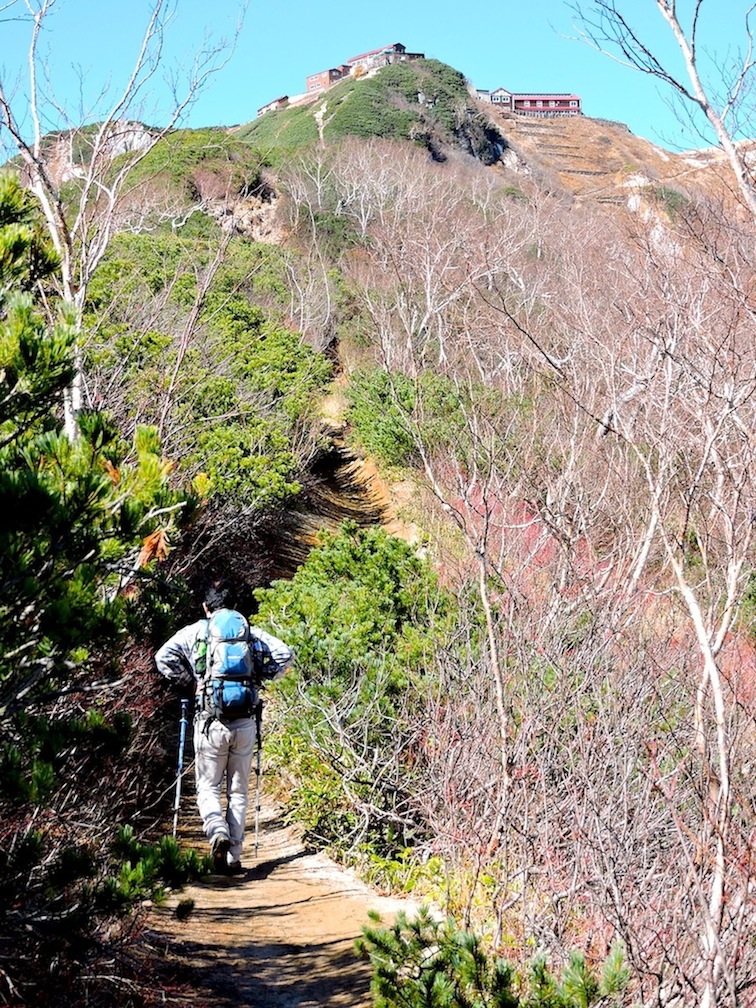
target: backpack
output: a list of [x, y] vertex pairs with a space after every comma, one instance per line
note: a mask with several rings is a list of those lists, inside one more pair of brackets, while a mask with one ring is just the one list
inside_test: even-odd
[[197, 672], [200, 678], [201, 688], [198, 695], [199, 709], [214, 718], [229, 720], [252, 716], [258, 703], [255, 646], [258, 642], [252, 637], [249, 624], [245, 617], [235, 610], [222, 609], [213, 613], [208, 621], [206, 638], [198, 643]]

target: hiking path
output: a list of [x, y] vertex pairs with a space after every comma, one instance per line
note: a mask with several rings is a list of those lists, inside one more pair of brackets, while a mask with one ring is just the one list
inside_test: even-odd
[[[412, 902], [381, 896], [323, 854], [307, 850], [297, 829], [282, 822], [279, 809], [271, 802], [264, 802], [260, 816], [259, 845], [255, 856], [254, 822], [248, 822], [242, 874], [230, 877], [215, 875], [170, 894], [165, 903], [151, 912], [150, 927], [153, 943], [191, 991], [190, 1003], [196, 1008], [254, 1006], [269, 1008], [310, 1008], [327, 1005], [336, 1008], [370, 1008], [370, 965], [357, 957], [353, 947], [372, 909], [378, 912], [385, 923], [391, 923], [400, 908], [412, 915], [417, 908]], [[207, 850], [196, 811], [186, 796], [182, 803], [183, 824], [178, 835], [182, 845]], [[184, 920], [181, 911], [190, 899], [195, 906]], [[254, 798], [250, 794], [250, 816], [254, 815]]]

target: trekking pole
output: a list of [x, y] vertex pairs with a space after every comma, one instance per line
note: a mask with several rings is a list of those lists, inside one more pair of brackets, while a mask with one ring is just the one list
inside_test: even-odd
[[188, 719], [187, 717], [190, 700], [186, 698], [181, 700], [181, 710], [179, 740], [177, 774], [174, 804], [173, 827], [172, 835], [174, 839], [176, 838], [180, 803], [183, 768], [184, 752]]
[[255, 830], [255, 856], [257, 856], [259, 843], [259, 822], [261, 806], [261, 764], [262, 742], [262, 712], [263, 702], [261, 697], [257, 704], [255, 714], [256, 720], [255, 724], [256, 728], [257, 750], [256, 755], [256, 785]]

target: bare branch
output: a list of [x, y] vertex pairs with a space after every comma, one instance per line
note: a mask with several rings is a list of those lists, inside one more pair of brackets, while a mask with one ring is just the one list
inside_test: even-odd
[[625, 64], [658, 79], [696, 107], [709, 123], [734, 175], [740, 195], [752, 217], [756, 220], [756, 187], [753, 174], [727, 123], [733, 112], [747, 95], [755, 65], [752, 54], [754, 40], [750, 20], [754, 7], [750, 7], [745, 16], [746, 55], [742, 60], [733, 80], [728, 83], [727, 92], [717, 103], [715, 96], [702, 79], [699, 62], [699, 42], [700, 20], [705, 0], [695, 0], [690, 29], [686, 32], [681, 22], [674, 0], [654, 0], [657, 9], [668, 26], [683, 61], [685, 78], [670, 70], [654, 52], [654, 45], [643, 40], [623, 11], [633, 9], [628, 0], [592, 0], [589, 6], [579, 3], [569, 5], [584, 27], [584, 38], [595, 48], [611, 56], [617, 51]]

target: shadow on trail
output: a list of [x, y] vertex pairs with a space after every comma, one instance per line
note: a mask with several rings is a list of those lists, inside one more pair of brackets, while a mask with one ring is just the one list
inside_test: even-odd
[[262, 861], [256, 864], [246, 867], [232, 875], [214, 874], [206, 876], [204, 880], [206, 884], [216, 887], [231, 887], [250, 882], [261, 881], [267, 878], [277, 869], [302, 859], [309, 853], [306, 849], [295, 853]]
[[[244, 567], [246, 587], [238, 601], [246, 612], [254, 612], [257, 604], [250, 589], [278, 579], [289, 580], [306, 560], [324, 530], [334, 534], [346, 520], [363, 527], [382, 525], [388, 520], [389, 510], [382, 487], [362, 460], [335, 438], [311, 463], [300, 494], [282, 510], [235, 512], [231, 515], [211, 508], [185, 534], [184, 555], [203, 558], [188, 575], [188, 582], [193, 594], [199, 591], [208, 570], [225, 571]], [[168, 566], [166, 573], [187, 576], [187, 570]], [[181, 562], [177, 550], [176, 563]]]
[[[366, 1003], [369, 996], [369, 979], [350, 942], [344, 940], [315, 942], [304, 946], [287, 944], [285, 940], [278, 943], [249, 943], [236, 946], [232, 951], [227, 948], [213, 950], [208, 944], [181, 943], [179, 952], [194, 963], [183, 974], [182, 979], [190, 983], [195, 993], [194, 1008], [229, 1008], [233, 1006], [255, 1006], [259, 1008], [307, 1008], [326, 1005], [345, 1008]], [[217, 921], [207, 923], [215, 929], [223, 926]]]
[[[230, 909], [225, 906], [202, 907], [193, 911], [192, 918], [195, 924], [212, 928], [212, 932], [208, 931], [208, 941], [217, 934], [222, 934], [232, 923], [235, 930], [244, 917], [253, 918], [259, 922], [277, 921], [282, 919], [283, 925], [287, 916], [296, 915], [298, 907], [308, 906], [316, 908], [316, 912], [328, 918], [337, 917], [338, 907], [349, 894], [348, 890], [328, 894], [316, 893], [279, 901], [274, 907], [263, 899], [256, 901], [254, 897], [248, 897], [242, 906]], [[312, 947], [312, 943], [306, 943], [306, 947]]]
[[266, 860], [248, 868], [237, 877], [243, 880], [247, 880], [252, 881], [265, 879], [277, 868], [301, 859], [309, 852], [303, 850], [295, 853], [271, 859]]
[[[172, 895], [168, 903], [155, 914], [158, 927], [152, 934], [155, 946], [162, 948], [170, 974], [181, 987], [192, 991], [192, 1008], [350, 1008], [366, 1008], [370, 1003], [370, 967], [355, 952], [354, 943], [369, 920], [365, 893], [360, 885], [305, 847], [295, 829], [285, 824], [276, 809], [268, 809], [261, 821], [259, 858], [236, 876], [215, 875]], [[202, 843], [196, 819], [188, 818], [185, 840]], [[193, 904], [190, 914], [180, 919], [172, 913], [188, 896]]]

